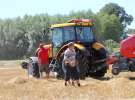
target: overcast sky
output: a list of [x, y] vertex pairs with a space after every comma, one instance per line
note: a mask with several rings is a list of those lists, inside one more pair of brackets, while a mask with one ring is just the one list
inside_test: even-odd
[[[71, 11], [86, 10], [90, 9], [95, 13], [96, 13], [106, 4], [111, 2], [113, 3], [117, 3], [121, 6], [124, 7], [127, 13], [132, 15], [135, 18], [135, 0], [0, 0], [0, 18], [4, 19], [5, 18], [12, 18], [20, 16], [24, 16], [25, 14], [32, 15], [44, 13], [47, 13], [51, 15], [58, 14], [67, 14]], [[130, 26], [128, 27], [135, 28], [135, 20], [131, 23], [133, 24]]]

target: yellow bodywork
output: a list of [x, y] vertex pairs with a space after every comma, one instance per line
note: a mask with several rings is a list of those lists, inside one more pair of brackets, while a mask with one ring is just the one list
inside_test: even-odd
[[106, 48], [101, 44], [102, 43], [96, 42], [92, 44], [92, 48], [95, 48], [93, 49], [98, 50], [102, 48]]
[[[97, 42], [96, 42], [92, 44], [92, 48], [96, 50], [100, 50], [101, 48], [105, 48], [101, 43]], [[52, 45], [50, 44], [46, 45], [44, 45], [45, 48], [49, 48], [48, 49], [49, 58], [52, 58]], [[78, 43], [74, 43], [74, 46], [80, 50], [85, 50], [85, 47], [82, 45]], [[64, 50], [62, 49], [64, 49], [68, 47], [69, 46], [65, 45], [58, 51], [57, 56]]]
[[[66, 45], [63, 45], [57, 53], [56, 58], [57, 59], [59, 59], [61, 53], [65, 51], [63, 50], [66, 50], [68, 48], [68, 44], [64, 44]], [[82, 45], [78, 43], [74, 43], [74, 46], [80, 50], [85, 50], [85, 47]]]
[[85, 50], [85, 47], [83, 45], [76, 43], [75, 42], [74, 46], [79, 49], [81, 50]]
[[93, 26], [93, 23], [91, 22], [81, 22], [77, 23], [67, 23], [57, 24], [51, 25], [51, 28], [63, 27], [68, 26]]

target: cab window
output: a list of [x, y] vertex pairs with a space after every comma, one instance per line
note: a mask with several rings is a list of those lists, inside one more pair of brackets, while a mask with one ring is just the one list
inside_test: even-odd
[[52, 30], [52, 38], [53, 46], [56, 47], [60, 47], [63, 41], [62, 40], [62, 28], [55, 28], [53, 29]]

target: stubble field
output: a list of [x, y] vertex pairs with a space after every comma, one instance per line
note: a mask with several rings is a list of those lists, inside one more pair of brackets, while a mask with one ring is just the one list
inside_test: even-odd
[[121, 74], [117, 76], [113, 76], [108, 72], [104, 78], [98, 80], [96, 79], [88, 78], [85, 80], [81, 80], [81, 87], [74, 86], [69, 86], [65, 87], [64, 85], [64, 81], [62, 80], [58, 80], [54, 78], [51, 78], [47, 80], [45, 79], [36, 79], [34, 78], [28, 79], [26, 71], [20, 67], [20, 61], [16, 60], [17, 61], [0, 61], [0, 100], [135, 100], [135, 73], [127, 72], [121, 73]]

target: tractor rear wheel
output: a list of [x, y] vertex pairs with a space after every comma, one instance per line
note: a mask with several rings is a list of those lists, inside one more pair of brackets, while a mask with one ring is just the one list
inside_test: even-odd
[[102, 69], [94, 73], [92, 73], [91, 72], [90, 77], [96, 78], [99, 78], [104, 76], [107, 70], [106, 68], [102, 68]]

